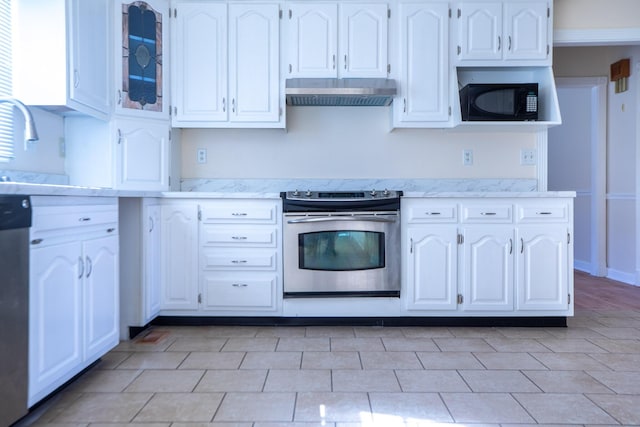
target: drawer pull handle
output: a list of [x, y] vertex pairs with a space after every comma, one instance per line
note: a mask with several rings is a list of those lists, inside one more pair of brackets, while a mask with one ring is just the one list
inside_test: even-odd
[[34, 239], [30, 242], [32, 245], [36, 245], [42, 243], [43, 239]]
[[232, 239], [235, 240], [245, 240], [248, 238], [245, 236], [232, 236]]
[[232, 260], [231, 262], [234, 264], [243, 264], [247, 263], [247, 260]]
[[247, 216], [247, 213], [243, 212], [235, 212], [230, 215], [234, 216]]
[[481, 215], [486, 216], [495, 216], [496, 214], [496, 212], [481, 212]]
[[426, 212], [426, 215], [430, 216], [434, 216], [441, 215], [441, 212]]
[[546, 211], [544, 212], [537, 212], [537, 215], [550, 215], [553, 213], [551, 212]]
[[87, 222], [91, 220], [91, 218], [89, 217], [81, 217], [80, 219], [79, 217], [79, 222]]
[[238, 288], [244, 288], [248, 287], [248, 285], [243, 283], [233, 283], [232, 286]]

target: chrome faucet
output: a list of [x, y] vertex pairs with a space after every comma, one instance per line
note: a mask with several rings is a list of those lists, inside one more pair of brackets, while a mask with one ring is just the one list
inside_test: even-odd
[[36, 141], [39, 139], [35, 125], [35, 122], [31, 113], [29, 109], [22, 102], [15, 98], [6, 96], [0, 96], [0, 103], [10, 103], [19, 110], [22, 114], [24, 118], [25, 122], [25, 131], [24, 135], [25, 139], [25, 147], [27, 142], [32, 141]]

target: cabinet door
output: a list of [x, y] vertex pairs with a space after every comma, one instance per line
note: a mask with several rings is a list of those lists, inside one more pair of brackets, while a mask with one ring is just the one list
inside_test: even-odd
[[229, 92], [231, 102], [230, 120], [236, 122], [269, 122], [276, 123], [280, 122], [279, 59], [279, 4], [230, 4], [229, 9]]
[[110, 7], [108, 0], [97, 0], [91, 1], [71, 0], [71, 20], [70, 55], [73, 71], [69, 73], [70, 99], [74, 100], [106, 114], [110, 113], [109, 92], [109, 83], [110, 79], [109, 66], [109, 18]]
[[289, 8], [289, 24], [288, 28], [289, 60], [288, 77], [337, 77], [337, 4], [333, 3], [290, 3]]
[[118, 287], [119, 281], [118, 256], [118, 236], [106, 237], [84, 241], [82, 245], [82, 250], [85, 269], [83, 286], [85, 327], [85, 359], [89, 364], [117, 345], [119, 341], [119, 292]]
[[505, 2], [505, 18], [504, 23], [505, 27], [506, 47], [504, 51], [504, 58], [510, 60], [517, 60], [521, 59], [532, 60], [542, 60], [547, 59], [549, 52], [547, 36], [548, 22], [549, 22], [547, 1], [539, 2], [541, 1], [523, 3], [513, 3]]
[[569, 275], [573, 273], [568, 264], [569, 235], [567, 227], [562, 225], [519, 226], [518, 231], [518, 261], [517, 265], [518, 291], [518, 310], [560, 310], [564, 311], [569, 309], [568, 293]]
[[138, 1], [116, 0], [115, 5], [115, 42], [116, 112], [131, 115], [162, 118], [168, 118], [169, 103], [168, 94], [168, 76], [166, 72], [169, 66], [168, 55], [169, 2], [165, 0], [152, 0]]
[[169, 140], [170, 132], [168, 124], [161, 122], [118, 118], [114, 123], [116, 130], [116, 181], [115, 185], [117, 189], [144, 190], [151, 190], [160, 191], [167, 190], [169, 186]]
[[510, 226], [493, 226], [484, 225], [473, 227], [466, 227], [462, 232], [464, 237], [462, 271], [463, 310], [510, 311], [514, 308], [513, 296], [514, 280], [513, 268], [514, 264], [514, 229]]
[[455, 226], [434, 225], [426, 227], [412, 228], [408, 229], [408, 246], [406, 255], [407, 261], [407, 310], [457, 310], [457, 230]]
[[159, 313], [161, 305], [161, 276], [162, 272], [161, 249], [161, 207], [158, 205], [150, 205], [145, 207], [144, 213], [143, 258], [143, 288], [142, 297], [144, 322], [147, 323], [154, 319]]
[[400, 126], [414, 122], [441, 122], [449, 120], [449, 100], [448, 43], [449, 23], [447, 3], [400, 3], [400, 20], [401, 78], [403, 83], [400, 88], [401, 96], [394, 104], [396, 123]]
[[161, 238], [162, 242], [161, 249], [162, 270], [161, 279], [161, 309], [198, 310], [198, 285], [197, 280], [198, 258], [198, 208], [196, 203], [186, 203], [172, 204], [162, 206]]
[[30, 249], [29, 341], [29, 406], [34, 404], [70, 378], [74, 369], [82, 363], [82, 314], [81, 283], [84, 272], [84, 263], [81, 256], [80, 244], [76, 242]]
[[458, 16], [458, 60], [498, 60], [502, 59], [502, 50], [503, 46], [502, 33], [503, 33], [502, 6], [502, 2], [474, 2], [464, 3], [459, 3]]
[[176, 11], [175, 30], [172, 34], [173, 58], [173, 94], [175, 109], [172, 119], [175, 127], [184, 126], [192, 122], [227, 122], [229, 106], [227, 91], [227, 5], [219, 3], [185, 2], [177, 4]]
[[340, 68], [338, 73], [342, 77], [387, 77], [388, 55], [388, 6], [384, 4], [352, 4], [344, 2], [340, 4], [339, 21], [339, 41], [340, 45], [338, 63]]

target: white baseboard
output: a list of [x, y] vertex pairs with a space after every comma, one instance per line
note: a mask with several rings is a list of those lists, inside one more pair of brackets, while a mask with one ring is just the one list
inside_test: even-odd
[[628, 284], [636, 286], [638, 285], [636, 281], [636, 273], [630, 273], [616, 270], [609, 268], [607, 271], [607, 278], [618, 281]]
[[576, 260], [574, 260], [574, 269], [583, 272], [587, 273], [592, 274], [592, 268], [590, 263], [586, 261]]

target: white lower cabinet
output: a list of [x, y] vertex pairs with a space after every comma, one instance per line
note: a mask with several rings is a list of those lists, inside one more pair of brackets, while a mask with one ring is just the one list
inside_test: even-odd
[[161, 255], [161, 209], [159, 199], [153, 198], [122, 198], [119, 203], [120, 235], [120, 296], [121, 306], [120, 315], [121, 339], [126, 340], [137, 333], [136, 329], [142, 329], [157, 316], [160, 310], [160, 292], [162, 268]]
[[571, 235], [569, 229], [564, 225], [529, 225], [518, 228], [518, 237], [520, 248], [518, 258], [518, 294], [517, 309], [522, 311], [529, 310], [562, 310], [570, 306], [570, 296], [571, 292], [569, 286], [572, 282], [573, 271], [570, 253], [572, 246], [568, 244]]
[[457, 227], [449, 225], [426, 225], [418, 227], [410, 226], [407, 232], [409, 243], [408, 253], [402, 253], [403, 258], [406, 262], [405, 275], [407, 285], [401, 295], [406, 292], [407, 310], [457, 310]]
[[[29, 386], [28, 405], [32, 406], [69, 380], [118, 344], [119, 304], [118, 272], [119, 268], [119, 248], [117, 228], [117, 203], [113, 198], [113, 204], [94, 206], [39, 206], [47, 197], [33, 197], [34, 217], [31, 233], [30, 273], [29, 364]], [[54, 197], [56, 203], [65, 198]]]
[[161, 291], [160, 306], [161, 310], [198, 310], [198, 283], [197, 279], [198, 253], [198, 202], [181, 201], [179, 202], [169, 201], [164, 203], [161, 208], [161, 261], [162, 265], [161, 278]]
[[281, 202], [267, 199], [221, 199], [195, 200], [183, 201], [167, 200], [163, 202], [161, 227], [162, 253], [161, 257], [162, 269], [161, 315], [174, 315], [216, 316], [221, 315], [274, 315], [281, 310], [282, 278], [281, 255]]
[[403, 198], [401, 213], [404, 232], [402, 253], [404, 269], [402, 295], [403, 305], [409, 315], [484, 316], [566, 316], [574, 314], [571, 296], [573, 290], [572, 212], [573, 200], [568, 198], [501, 199], [497, 200]]
[[461, 309], [469, 311], [514, 311], [514, 253], [513, 249], [514, 231], [513, 226], [482, 226], [471, 226], [461, 229], [462, 242], [462, 256], [460, 281], [461, 287]]

